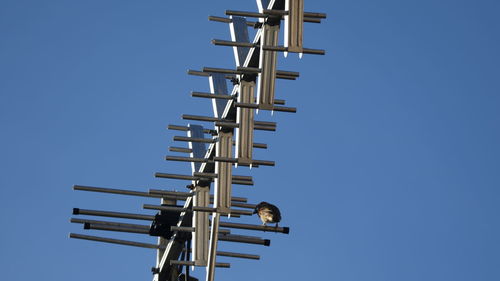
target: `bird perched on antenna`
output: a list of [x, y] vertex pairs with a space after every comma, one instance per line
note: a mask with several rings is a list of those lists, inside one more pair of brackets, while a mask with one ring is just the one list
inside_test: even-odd
[[266, 202], [262, 202], [257, 205], [256, 206], [253, 213], [258, 215], [264, 226], [268, 223], [276, 223], [277, 228], [278, 224], [281, 220], [281, 216], [280, 211], [276, 206]]

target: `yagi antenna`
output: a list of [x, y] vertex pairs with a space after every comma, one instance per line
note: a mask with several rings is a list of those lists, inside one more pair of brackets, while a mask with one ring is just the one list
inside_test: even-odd
[[[303, 47], [304, 23], [321, 23], [327, 14], [304, 11], [304, 0], [257, 0], [257, 12], [225, 10], [226, 17], [210, 16], [208, 20], [227, 24], [229, 28], [228, 38], [211, 40], [212, 45], [231, 47], [235, 64], [234, 68], [204, 67], [199, 70], [188, 70], [188, 74], [208, 79], [206, 89], [193, 89], [190, 95], [201, 100], [210, 100], [212, 116], [193, 114], [182, 114], [181, 119], [194, 123], [167, 126], [179, 134], [172, 138], [177, 144], [167, 149], [174, 154], [164, 157], [170, 163], [188, 162], [183, 173], [158, 172], [153, 175], [157, 178], [173, 180], [171, 189], [155, 188], [123, 189], [75, 185], [74, 190], [104, 194], [133, 196], [139, 198], [159, 199], [159, 204], [137, 201], [137, 212], [125, 212], [74, 208], [71, 222], [82, 225], [84, 230], [98, 230], [116, 234], [130, 233], [157, 238], [157, 243], [70, 233], [70, 238], [144, 248], [156, 250], [157, 262], [152, 268], [153, 281], [199, 280], [191, 275], [190, 269], [202, 267], [206, 269], [205, 281], [215, 281], [215, 268], [230, 268], [231, 264], [221, 259], [239, 258], [249, 260], [259, 260], [261, 256], [255, 254], [219, 251], [219, 243], [241, 243], [259, 246], [270, 246], [271, 240], [251, 235], [240, 235], [240, 231], [252, 231], [266, 235], [271, 232], [289, 234], [290, 227], [277, 226], [282, 218], [279, 209], [274, 205], [264, 202], [257, 204], [248, 202], [248, 198], [233, 196], [233, 190], [259, 188], [266, 183], [255, 181], [252, 176], [232, 174], [238, 166], [257, 168], [276, 165], [275, 161], [255, 159], [255, 149], [268, 149], [268, 144], [259, 142], [260, 134], [255, 134], [256, 130], [267, 132], [277, 132], [276, 122], [255, 119], [260, 111], [295, 113], [298, 108], [285, 106], [285, 100], [275, 97], [282, 94], [276, 84], [276, 79], [297, 80], [300, 76], [298, 72], [278, 69], [278, 52], [289, 53], [324, 55], [324, 50]], [[236, 218], [258, 214], [263, 225], [233, 222]], [[255, 36], [251, 39], [249, 29], [253, 29]], [[224, 221], [226, 216], [232, 221]], [[271, 226], [266, 223], [277, 223]]]

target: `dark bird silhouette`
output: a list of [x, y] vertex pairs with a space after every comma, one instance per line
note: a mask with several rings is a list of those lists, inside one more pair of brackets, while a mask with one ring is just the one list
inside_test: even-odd
[[264, 226], [268, 223], [276, 223], [276, 227], [278, 224], [281, 220], [281, 216], [280, 211], [276, 206], [266, 202], [262, 202], [257, 205], [256, 206], [253, 213], [258, 215]]

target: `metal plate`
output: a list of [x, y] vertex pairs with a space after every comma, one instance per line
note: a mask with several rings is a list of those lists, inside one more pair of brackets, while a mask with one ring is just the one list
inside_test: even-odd
[[[259, 60], [259, 67], [261, 70], [258, 81], [257, 103], [261, 109], [273, 110], [275, 92], [276, 68], [277, 64], [277, 52], [271, 51], [266, 51], [262, 50]], [[277, 46], [279, 38], [279, 25], [272, 25], [264, 24], [263, 29], [262, 27], [263, 33], [261, 39], [261, 46]]]
[[267, 9], [269, 8], [269, 4], [270, 0], [256, 0], [258, 8], [260, 13], [262, 13], [263, 9]]
[[[232, 163], [222, 162], [215, 162], [215, 171], [217, 175], [215, 179], [214, 206], [220, 212], [225, 213], [229, 213], [231, 205], [232, 189]], [[225, 132], [219, 131], [219, 139], [216, 145], [216, 157], [228, 158], [232, 157], [232, 146], [233, 132]]]
[[[249, 108], [237, 107], [237, 122], [239, 126], [236, 130], [236, 158], [238, 158], [238, 162], [243, 163], [250, 164], [252, 160], [253, 148], [254, 120], [254, 109]], [[241, 81], [239, 87], [238, 103], [253, 103], [254, 97], [255, 82]]]
[[[242, 17], [232, 16], [231, 18], [232, 20], [230, 24], [230, 29], [232, 41], [237, 42], [249, 43], [249, 39], [248, 30], [246, 19]], [[243, 66], [246, 58], [250, 49], [249, 47], [233, 47], [234, 54], [236, 66]]]
[[[206, 152], [206, 146], [204, 143], [198, 142], [188, 142], [189, 146], [189, 147], [192, 151], [190, 154], [191, 158], [202, 158], [205, 156]], [[204, 138], [203, 126], [197, 125], [188, 124], [188, 128], [187, 135], [188, 137], [197, 138]], [[192, 172], [199, 172], [200, 167], [202, 163], [196, 162], [191, 162]]]
[[[206, 266], [208, 261], [208, 253], [209, 225], [209, 213], [203, 212], [194, 212], [193, 217], [193, 227], [195, 228], [194, 237], [192, 241], [193, 245], [193, 250], [192, 261], [194, 261], [196, 266]], [[210, 202], [209, 187], [196, 186], [194, 190], [195, 192], [193, 206], [198, 207], [208, 207]]]
[[[285, 8], [288, 12], [288, 14], [285, 18], [285, 36], [284, 41], [285, 47], [287, 47], [289, 52], [296, 52], [301, 53], [303, 48], [303, 29], [304, 7], [304, 0], [286, 0]], [[285, 54], [286, 57], [286, 51]]]
[[[226, 82], [225, 74], [219, 73], [210, 73], [209, 81], [210, 85], [210, 90], [212, 94], [224, 95], [228, 95], [227, 80]], [[214, 117], [218, 118], [222, 118], [223, 113], [227, 103], [228, 103], [228, 100], [218, 99], [212, 99], [212, 103], [213, 107]]]

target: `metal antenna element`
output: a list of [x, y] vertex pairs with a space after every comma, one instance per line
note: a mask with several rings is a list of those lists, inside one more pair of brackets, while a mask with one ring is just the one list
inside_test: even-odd
[[[82, 218], [70, 218], [72, 223], [83, 225], [83, 229], [113, 232], [118, 235], [123, 232], [156, 237], [156, 243], [151, 243], [70, 233], [71, 238], [152, 249], [156, 250], [156, 264], [152, 267], [153, 281], [199, 280], [191, 276], [191, 271], [201, 267], [205, 269], [205, 281], [215, 281], [215, 268], [230, 268], [231, 264], [218, 258], [234, 258], [259, 260], [261, 256], [253, 254], [219, 251], [219, 242], [241, 243], [265, 246], [270, 246], [270, 239], [233, 233], [240, 231], [256, 231], [289, 234], [289, 227], [278, 227], [281, 216], [275, 206], [264, 202], [257, 204], [248, 203], [246, 198], [233, 196], [233, 186], [237, 190], [244, 186], [255, 185], [253, 176], [232, 174], [237, 166], [256, 168], [276, 165], [272, 160], [258, 160], [254, 158], [254, 149], [268, 149], [267, 144], [255, 142], [259, 135], [255, 131], [276, 132], [277, 122], [255, 120], [260, 111], [295, 113], [298, 108], [285, 106], [285, 100], [275, 98], [282, 93], [277, 89], [276, 79], [296, 80], [300, 74], [294, 71], [278, 70], [278, 52], [284, 52], [285, 57], [290, 53], [324, 55], [325, 50], [305, 48], [303, 43], [304, 23], [320, 23], [327, 15], [323, 13], [304, 12], [304, 0], [256, 0], [258, 11], [252, 12], [226, 10], [227, 17], [209, 16], [208, 20], [228, 24], [229, 36], [225, 39], [212, 39], [211, 44], [233, 48], [234, 68], [204, 67], [200, 70], [189, 70], [188, 74], [209, 79], [207, 89], [190, 92], [192, 97], [211, 101], [213, 116], [183, 114], [181, 119], [203, 124], [168, 125], [168, 129], [178, 131], [172, 140], [183, 144], [167, 148], [174, 154], [164, 157], [169, 163], [188, 162], [189, 166], [183, 174], [173, 173], [154, 173], [156, 178], [175, 180], [170, 182], [177, 184], [173, 190], [154, 189], [132, 190], [75, 185], [74, 190], [108, 194], [160, 199], [159, 205], [138, 202], [135, 208], [155, 212], [147, 214], [73, 208], [73, 215], [106, 217], [111, 220], [102, 220]], [[279, 218], [271, 220], [276, 226], [236, 223], [233, 219], [261, 213], [263, 204], [267, 204], [267, 208], [275, 208]], [[224, 221], [229, 216], [233, 221]], [[250, 33], [256, 34], [250, 39]]]

